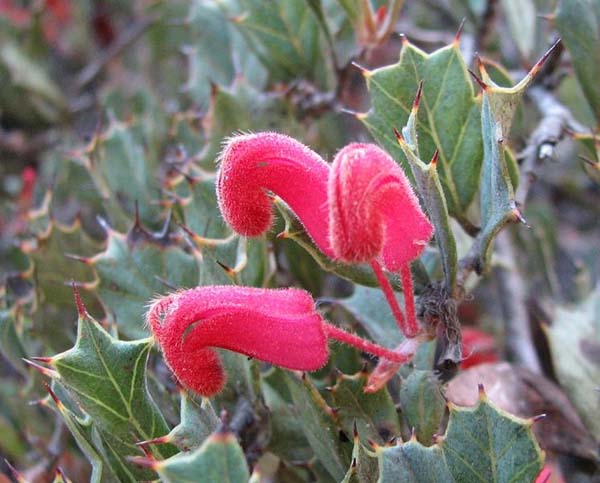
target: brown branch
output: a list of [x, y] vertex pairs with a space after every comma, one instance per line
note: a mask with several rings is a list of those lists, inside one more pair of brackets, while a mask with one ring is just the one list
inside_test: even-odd
[[527, 297], [526, 285], [516, 265], [516, 252], [509, 232], [502, 231], [496, 239], [496, 248], [504, 263], [497, 268], [496, 275], [498, 285], [499, 299], [503, 315], [506, 339], [505, 348], [507, 359], [537, 373], [541, 373], [541, 367], [534, 344], [526, 301]]
[[80, 71], [76, 79], [76, 84], [79, 89], [83, 88], [95, 79], [110, 62], [124, 51], [127, 47], [138, 39], [153, 23], [157, 21], [159, 17], [155, 16], [148, 16], [136, 21], [120, 34], [116, 40], [93, 61]]
[[521, 178], [515, 197], [517, 205], [522, 209], [525, 204], [528, 194], [536, 178], [535, 172], [541, 163], [554, 156], [555, 146], [565, 135], [568, 129], [578, 132], [587, 132], [587, 128], [576, 121], [570, 111], [558, 101], [552, 92], [540, 86], [532, 86], [528, 92], [529, 98], [534, 102], [542, 117], [536, 128], [531, 134], [527, 145], [520, 155], [522, 162], [520, 170]]

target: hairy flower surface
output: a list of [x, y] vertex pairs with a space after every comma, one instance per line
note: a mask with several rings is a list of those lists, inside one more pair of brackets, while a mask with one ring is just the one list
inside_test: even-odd
[[330, 211], [329, 228], [333, 250], [337, 258], [350, 263], [369, 262], [376, 257], [380, 257], [384, 267], [393, 272], [399, 271], [406, 264], [420, 255], [433, 233], [433, 227], [420, 208], [419, 203], [403, 171], [385, 151], [373, 144], [361, 144], [353, 143], [343, 148], [336, 156], [333, 163], [328, 185]]
[[325, 322], [317, 311], [309, 293], [298, 289], [265, 289], [235, 286], [206, 286], [173, 293], [154, 302], [147, 315], [147, 321], [156, 339], [162, 348], [165, 360], [181, 383], [201, 395], [210, 396], [220, 392], [225, 382], [225, 374], [215, 348], [227, 349], [236, 352], [289, 369], [311, 371], [321, 368], [328, 360], [328, 339], [332, 338], [354, 346], [361, 350], [398, 361], [403, 360], [401, 356], [391, 351], [353, 335]]
[[217, 195], [220, 209], [225, 221], [238, 233], [245, 236], [257, 236], [269, 230], [273, 220], [271, 201], [267, 194], [267, 190], [278, 196], [290, 206], [320, 250], [328, 256], [332, 256], [328, 233], [327, 181], [329, 176], [329, 165], [316, 153], [294, 139], [278, 133], [263, 133], [235, 136], [227, 142], [220, 157], [220, 167], [217, 183]]

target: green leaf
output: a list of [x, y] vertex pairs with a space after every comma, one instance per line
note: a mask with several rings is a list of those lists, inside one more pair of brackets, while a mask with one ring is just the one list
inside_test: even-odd
[[228, 85], [232, 82], [234, 75], [234, 69], [231, 46], [231, 38], [228, 23], [216, 4], [207, 2], [193, 1], [190, 6], [186, 20], [187, 34], [187, 41], [183, 51], [187, 57], [188, 73], [188, 78], [182, 90], [190, 95], [198, 105], [205, 105], [210, 95], [211, 83], [216, 83], [222, 85]]
[[386, 443], [393, 437], [400, 436], [400, 425], [397, 412], [393, 401], [386, 387], [374, 393], [365, 393], [364, 389], [368, 378], [368, 373], [360, 371], [352, 376], [340, 375], [331, 391], [333, 402], [339, 409], [338, 417], [339, 423], [348, 434], [352, 434], [353, 425], [356, 424], [359, 433], [365, 443], [369, 439], [380, 444]]
[[[438, 445], [428, 448], [423, 446], [414, 439], [391, 448], [378, 449], [380, 473], [379, 483], [427, 483], [450, 482], [455, 481], [444, 460], [444, 453]], [[465, 483], [478, 480], [459, 480]]]
[[96, 188], [104, 201], [104, 206], [112, 226], [121, 230], [126, 229], [137, 207], [141, 219], [151, 226], [156, 226], [161, 216], [161, 209], [157, 202], [161, 197], [157, 171], [158, 165], [158, 154], [146, 149], [145, 142], [132, 125], [113, 119], [107, 129], [93, 138], [89, 146], [76, 155], [87, 168]]
[[518, 482], [533, 481], [543, 467], [543, 455], [533, 435], [531, 427], [532, 422], [519, 419], [495, 407], [483, 394], [475, 408], [459, 408], [451, 405], [448, 427], [445, 435], [439, 438], [436, 444], [428, 448], [423, 446], [414, 439], [395, 447], [377, 448], [376, 450], [380, 463], [380, 482], [439, 482], [454, 481], [458, 483], [483, 482]]
[[[139, 449], [134, 443], [156, 438], [167, 433], [168, 429], [162, 416], [148, 392], [146, 378], [146, 364], [153, 340], [147, 339], [128, 342], [119, 340], [109, 334], [94, 320], [85, 313], [79, 316], [77, 340], [72, 348], [51, 358], [48, 363], [57, 371], [58, 381], [65, 387], [77, 403], [92, 419], [94, 424], [98, 427], [103, 446], [109, 459], [114, 460], [113, 467], [119, 474], [129, 474], [128, 481], [149, 473], [126, 462], [126, 456], [139, 454]], [[173, 454], [173, 447], [162, 445], [151, 449], [157, 457], [164, 457]]]
[[358, 432], [354, 432], [354, 446], [352, 454], [352, 462], [350, 467], [346, 474], [342, 483], [375, 483], [378, 479], [379, 470], [378, 467], [378, 459], [370, 455], [362, 444], [360, 440]]
[[[72, 291], [68, 283], [74, 280], [82, 284], [94, 282], [94, 272], [91, 267], [76, 260], [71, 259], [67, 255], [75, 255], [85, 257], [90, 256], [100, 249], [101, 245], [90, 238], [83, 230], [79, 221], [75, 221], [72, 225], [64, 225], [56, 221], [50, 221], [46, 230], [35, 237], [22, 243], [22, 248], [33, 263], [32, 277], [35, 282], [37, 303], [41, 305], [48, 304], [72, 306]], [[92, 307], [94, 302], [89, 297], [84, 300]]]
[[76, 444], [90, 463], [92, 467], [92, 471], [90, 477], [90, 483], [95, 483], [112, 482], [132, 480], [129, 470], [122, 472], [124, 468], [119, 464], [116, 472], [111, 468], [110, 461], [102, 447], [100, 435], [90, 416], [82, 414], [79, 408], [78, 413], [74, 412], [69, 406], [73, 407], [75, 403], [68, 395], [65, 388], [61, 384], [54, 381], [51, 391], [55, 403], [52, 407], [61, 415], [66, 426], [75, 440]]
[[316, 456], [331, 476], [337, 481], [343, 480], [349, 462], [349, 452], [343, 445], [338, 434], [339, 428], [329, 407], [307, 376], [300, 378], [291, 373], [286, 375], [286, 382], [299, 417], [303, 422], [302, 428], [307, 439]]
[[97, 280], [96, 291], [107, 311], [116, 322], [121, 332], [130, 338], [144, 337], [148, 334], [144, 320], [144, 316], [148, 302], [159, 294], [169, 292], [176, 288], [191, 288], [197, 286], [200, 280], [200, 255], [196, 252], [186, 253], [181, 245], [171, 242], [166, 238], [148, 233], [136, 224], [126, 236], [110, 229], [108, 237], [106, 250], [91, 259], [91, 263], [96, 272]]
[[435, 228], [435, 238], [439, 248], [446, 287], [449, 293], [454, 293], [458, 261], [456, 243], [450, 224], [450, 220], [445, 197], [437, 170], [437, 163], [432, 162], [427, 165], [419, 158], [417, 128], [416, 130], [417, 112], [413, 109], [405, 126], [402, 131], [404, 140], [400, 136], [398, 140], [401, 148], [408, 162], [415, 180], [419, 194], [424, 203], [428, 215]]
[[241, 14], [237, 17], [236, 25], [245, 36], [258, 57], [269, 72], [273, 81], [284, 82], [303, 77], [316, 82], [323, 88], [327, 87], [330, 67], [322, 53], [326, 49], [318, 18], [311, 6], [304, 0], [291, 0], [284, 2], [264, 2], [260, 0], [239, 0]]
[[272, 452], [281, 458], [290, 461], [298, 461], [309, 460], [313, 454], [303, 430], [303, 422], [299, 416], [298, 409], [293, 404], [286, 382], [287, 376], [284, 371], [276, 367], [272, 367], [269, 372], [263, 375], [261, 387], [266, 406], [269, 410], [270, 436], [268, 450]]
[[413, 370], [406, 379], [402, 380], [400, 391], [400, 402], [403, 415], [406, 419], [409, 428], [414, 429], [416, 436], [421, 443], [429, 445], [439, 428], [446, 409], [446, 402], [442, 394], [440, 384], [431, 371]]
[[600, 434], [600, 422], [597, 417], [600, 412], [600, 402], [597, 391], [600, 386], [600, 366], [599, 362], [600, 348], [600, 295], [597, 290], [591, 294], [581, 304], [574, 306], [561, 306], [557, 307], [552, 324], [546, 331], [549, 339], [554, 366], [559, 382], [570, 398], [585, 423], [595, 435]]
[[173, 443], [183, 451], [187, 451], [198, 448], [210, 435], [218, 426], [219, 420], [211, 404], [209, 399], [203, 398], [199, 404], [193, 396], [184, 391], [181, 394], [180, 423], [173, 428], [167, 437], [168, 441]]
[[600, 85], [597, 81], [600, 77], [600, 6], [596, 0], [560, 0], [554, 16], [554, 23], [560, 34], [569, 52], [576, 74], [585, 96], [591, 107], [597, 120], [600, 121]]
[[481, 218], [482, 226], [479, 238], [481, 259], [479, 261], [481, 271], [489, 266], [494, 239], [498, 233], [506, 224], [516, 220], [518, 213], [514, 197], [514, 192], [504, 155], [504, 147], [502, 141], [502, 131], [492, 112], [488, 96], [484, 92], [483, 97], [482, 118], [482, 128], [484, 144], [484, 161], [481, 184], [480, 200]]
[[[335, 302], [349, 312], [361, 325], [375, 342], [389, 348], [393, 348], [400, 344], [404, 339], [398, 327], [397, 323], [381, 290], [365, 287], [357, 286], [352, 296]], [[402, 306], [402, 301], [401, 297], [397, 295], [400, 306]]]
[[536, 39], [536, 22], [537, 18], [535, 1], [531, 0], [502, 0], [501, 4], [507, 19], [512, 38], [516, 44], [522, 56], [526, 59], [530, 56], [534, 47]]
[[22, 359], [26, 357], [26, 353], [22, 342], [17, 330], [17, 324], [22, 325], [22, 321], [20, 321], [22, 314], [18, 311], [14, 309], [9, 309], [5, 310], [0, 310], [0, 352], [5, 359], [11, 364], [13, 368], [23, 376], [27, 378], [28, 372], [24, 368]]
[[7, 114], [18, 119], [22, 122], [34, 124], [43, 123], [53, 123], [59, 121], [67, 111], [67, 102], [61, 90], [50, 76], [47, 70], [39, 62], [35, 62], [19, 45], [3, 38], [1, 42], [0, 53], [0, 84], [4, 85], [0, 93], [0, 108]]
[[419, 153], [423, 159], [431, 159], [436, 149], [440, 149], [439, 171], [450, 213], [459, 219], [464, 219], [466, 210], [477, 191], [483, 151], [481, 137], [479, 104], [475, 96], [466, 67], [456, 42], [428, 55], [405, 40], [399, 62], [364, 74], [372, 101], [372, 107], [368, 115], [358, 115], [378, 142], [408, 171], [404, 156], [393, 135], [393, 128], [400, 128], [406, 124], [411, 111], [412, 101], [420, 81], [424, 81], [423, 94], [418, 118], [419, 140]]
[[181, 453], [163, 461], [153, 464], [153, 469], [155, 469], [165, 483], [171, 482], [176, 483], [195, 483], [199, 481], [210, 483], [220, 483], [224, 481], [234, 483], [247, 483], [250, 475], [244, 454], [234, 435], [226, 431], [217, 431], [207, 438], [201, 447], [190, 453]]
[[[305, 231], [303, 226], [289, 208], [280, 201], [276, 199], [275, 204], [279, 212], [285, 220], [285, 229], [278, 237], [292, 240], [308, 252], [323, 270], [333, 273], [338, 276], [358, 284], [373, 287], [379, 286], [371, 267], [367, 264], [349, 264], [333, 261], [321, 252], [309, 235]], [[414, 262], [411, 268], [418, 272], [415, 278], [415, 287], [418, 290], [429, 281], [428, 276], [425, 270], [418, 262]], [[399, 279], [396, 275], [387, 274], [391, 284], [396, 290], [401, 289]]]

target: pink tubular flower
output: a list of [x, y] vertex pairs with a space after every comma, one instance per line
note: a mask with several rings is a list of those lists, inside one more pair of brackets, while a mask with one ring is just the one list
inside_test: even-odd
[[405, 361], [406, 357], [355, 336], [325, 322], [316, 310], [312, 298], [307, 292], [297, 289], [264, 289], [234, 286], [206, 286], [174, 293], [155, 301], [148, 312], [147, 321], [156, 339], [162, 348], [165, 360], [180, 382], [190, 389], [204, 396], [210, 396], [220, 392], [225, 382], [225, 375], [217, 353], [212, 348], [221, 348], [244, 354], [285, 368], [306, 371], [316, 371], [328, 361], [328, 337], [354, 346], [361, 350], [399, 363]]
[[373, 144], [360, 144], [354, 143], [343, 148], [334, 159], [328, 187], [330, 204], [330, 233], [332, 246], [337, 258], [350, 263], [367, 262], [380, 257], [384, 267], [389, 271], [396, 272], [420, 255], [432, 235], [433, 229], [431, 224], [424, 214], [406, 176], [402, 170], [385, 151]]
[[[416, 336], [419, 331], [415, 313], [410, 262], [420, 255], [433, 233], [433, 227], [420, 208], [419, 203], [403, 171], [384, 150], [373, 144], [349, 144], [338, 153], [333, 163], [328, 185], [330, 209], [330, 234], [332, 247], [337, 258], [349, 262], [370, 262], [402, 331], [410, 338]], [[408, 321], [405, 320], [394, 296], [393, 291], [379, 263], [379, 259], [387, 270], [394, 272], [400, 271], [403, 284]]]
[[330, 168], [319, 155], [294, 139], [284, 135], [275, 133], [259, 133], [233, 137], [226, 144], [220, 158], [220, 167], [217, 183], [217, 197], [222, 214], [226, 222], [238, 233], [245, 236], [257, 236], [268, 230], [273, 219], [271, 202], [266, 192], [267, 190], [282, 198], [291, 208], [303, 224], [306, 230], [323, 253], [331, 257], [333, 253], [330, 248], [328, 232], [327, 183]]

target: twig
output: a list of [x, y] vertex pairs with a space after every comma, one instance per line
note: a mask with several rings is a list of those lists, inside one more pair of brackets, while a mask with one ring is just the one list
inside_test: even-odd
[[119, 55], [124, 49], [140, 37], [148, 27], [152, 25], [159, 17], [155, 15], [145, 17], [137, 21], [131, 25], [105, 50], [101, 54], [101, 55], [89, 64], [77, 75], [76, 84], [79, 89], [81, 89], [94, 80], [112, 59]]
[[556, 99], [553, 93], [540, 86], [532, 86], [528, 92], [529, 98], [534, 102], [542, 117], [538, 125], [531, 135], [527, 145], [520, 155], [522, 162], [520, 171], [521, 179], [515, 197], [517, 205], [522, 208], [526, 201], [527, 196], [536, 178], [535, 172], [538, 166], [547, 159], [553, 157], [556, 145], [564, 136], [567, 129], [577, 132], [588, 132], [587, 128], [576, 121], [570, 111]]
[[526, 285], [515, 263], [516, 253], [509, 233], [503, 230], [496, 239], [496, 248], [498, 253], [506, 263], [510, 263], [510, 267], [505, 264], [497, 268], [497, 276], [499, 297], [503, 315], [506, 334], [505, 350], [508, 359], [536, 373], [541, 373], [541, 368], [534, 345], [526, 302]]

